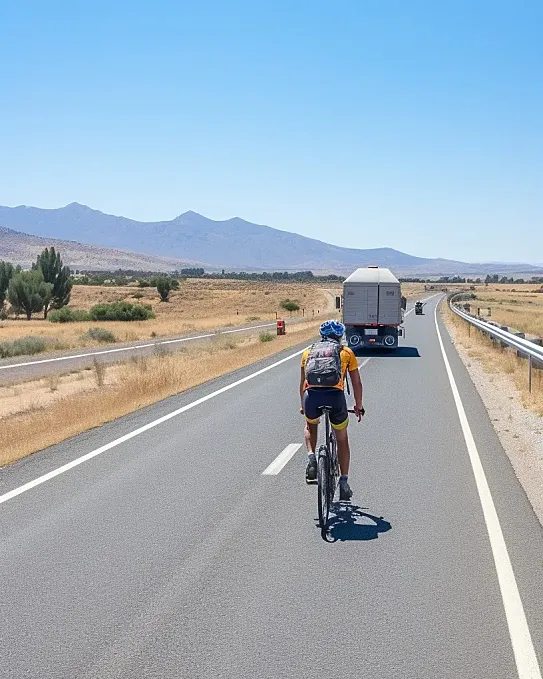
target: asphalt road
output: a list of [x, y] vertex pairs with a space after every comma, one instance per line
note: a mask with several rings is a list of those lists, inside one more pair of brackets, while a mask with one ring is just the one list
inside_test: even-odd
[[[318, 676], [345, 676], [370, 679], [538, 679], [543, 655], [543, 532], [493, 430], [484, 407], [443, 329], [443, 343], [467, 418], [462, 425], [436, 331], [431, 300], [423, 317], [408, 316], [406, 345], [398, 356], [373, 356], [362, 368], [367, 414], [362, 424], [351, 423], [353, 503], [337, 506], [327, 543], [316, 526], [316, 488], [304, 484], [305, 453], [301, 447], [288, 462], [278, 454], [303, 442], [297, 392], [299, 355], [275, 365], [291, 352], [229, 375], [56, 446], [3, 470], [0, 485], [0, 678], [212, 678], [302, 679]], [[95, 456], [48, 479], [39, 477], [94, 451]], [[271, 464], [278, 474], [262, 475]], [[481, 473], [492, 495], [489, 503]]]
[[[275, 328], [276, 321], [260, 323], [249, 323], [239, 327], [214, 330], [203, 330], [196, 334], [153, 340], [146, 342], [142, 341], [126, 343], [120, 343], [85, 349], [78, 349], [50, 354], [43, 354], [27, 357], [19, 357], [7, 359], [0, 359], [0, 386], [35, 379], [39, 379], [46, 376], [76, 370], [82, 370], [92, 366], [95, 359], [105, 363], [116, 363], [129, 360], [133, 355], [142, 356], [153, 355], [157, 350], [174, 351], [186, 345], [186, 343], [209, 341], [218, 336], [244, 333], [249, 334]], [[287, 319], [287, 325], [305, 320], [303, 318]]]

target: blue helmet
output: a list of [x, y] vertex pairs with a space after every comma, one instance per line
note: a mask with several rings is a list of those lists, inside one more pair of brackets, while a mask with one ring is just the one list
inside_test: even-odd
[[324, 338], [339, 339], [343, 336], [345, 332], [345, 328], [344, 324], [339, 321], [335, 320], [328, 320], [323, 323], [320, 327], [320, 335]]

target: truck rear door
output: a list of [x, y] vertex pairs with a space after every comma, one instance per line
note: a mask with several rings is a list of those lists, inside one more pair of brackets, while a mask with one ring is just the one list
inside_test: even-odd
[[381, 283], [379, 286], [379, 316], [378, 323], [384, 325], [397, 325], [401, 323], [401, 301], [400, 286], [396, 283]]
[[349, 286], [345, 286], [344, 295], [344, 323], [349, 325], [358, 324], [373, 324], [378, 322], [378, 286], [375, 284], [354, 284]]

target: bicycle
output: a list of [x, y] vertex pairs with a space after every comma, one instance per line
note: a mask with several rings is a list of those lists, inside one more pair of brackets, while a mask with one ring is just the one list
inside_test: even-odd
[[[330, 422], [329, 415], [332, 409], [330, 406], [322, 406], [319, 410], [324, 415], [325, 421], [325, 443], [318, 448], [317, 465], [318, 507], [319, 526], [321, 529], [321, 535], [324, 537], [326, 533], [328, 524], [330, 508], [335, 495], [340, 475], [339, 464], [337, 453], [337, 442], [332, 428]], [[349, 413], [356, 413], [355, 409], [348, 409]], [[363, 408], [360, 414], [362, 416], [365, 412]]]

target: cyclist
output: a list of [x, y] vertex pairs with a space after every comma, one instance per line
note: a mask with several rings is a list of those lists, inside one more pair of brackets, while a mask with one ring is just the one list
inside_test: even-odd
[[364, 413], [362, 402], [363, 398], [363, 389], [356, 357], [351, 349], [340, 344], [346, 328], [340, 321], [328, 320], [320, 326], [321, 342], [333, 342], [339, 344], [339, 350], [341, 377], [334, 386], [309, 386], [306, 377], [306, 366], [313, 347], [308, 348], [302, 355], [300, 384], [301, 412], [306, 418], [305, 440], [308, 453], [308, 462], [306, 470], [306, 482], [316, 481], [317, 473], [317, 463], [315, 453], [317, 440], [320, 406], [331, 406], [330, 421], [336, 435], [338, 456], [341, 474], [340, 481], [340, 501], [351, 500], [352, 494], [348, 481], [350, 458], [350, 450], [347, 430], [348, 422], [348, 413], [344, 390], [344, 383], [347, 371], [350, 375], [355, 400], [354, 409], [359, 421]]

